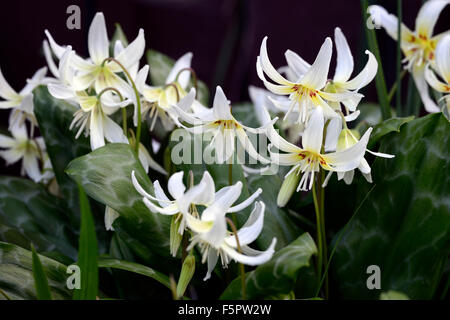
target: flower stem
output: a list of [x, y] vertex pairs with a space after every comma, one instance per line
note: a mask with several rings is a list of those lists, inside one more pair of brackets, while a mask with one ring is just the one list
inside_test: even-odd
[[401, 43], [402, 39], [401, 36], [402, 14], [402, 0], [397, 0], [397, 21], [398, 19], [397, 26], [397, 35], [396, 66], [396, 71], [397, 75], [396, 80], [397, 87], [396, 102], [397, 112], [397, 116], [402, 116], [401, 93], [401, 81], [402, 57]]
[[195, 97], [197, 97], [198, 91], [198, 85], [197, 76], [195, 70], [192, 68], [184, 68], [180, 70], [176, 76], [176, 80], [174, 81], [178, 81], [178, 78], [182, 72], [187, 71], [189, 71], [193, 77], [194, 87], [196, 91], [195, 93]]
[[138, 111], [138, 122], [136, 132], [135, 151], [137, 155], [139, 151], [139, 146], [140, 142], [142, 121], [141, 116], [142, 118], [141, 111], [141, 103], [138, 90], [135, 83], [127, 69], [123, 66], [123, 64], [116, 59], [111, 57], [110, 58], [106, 58], [103, 63], [107, 61], [112, 61], [119, 65], [129, 80], [131, 84], [135, 94]]
[[[241, 276], [242, 297], [242, 300], [246, 300], [246, 287], [245, 272], [245, 268], [243, 264], [241, 263], [239, 263], [239, 265]], [[226, 218], [227, 222], [231, 228], [234, 234], [236, 239], [237, 247], [239, 253], [242, 253], [237, 231], [236, 227], [232, 220], [228, 218]]]
[[[321, 220], [321, 233], [322, 237], [323, 257], [323, 265], [326, 266], [328, 261], [327, 238], [326, 240], [325, 221], [325, 190], [322, 185], [323, 185], [324, 177], [324, 170], [320, 169], [318, 180], [319, 181], [318, 186], [320, 193], [320, 203], [319, 201]], [[328, 272], [325, 275], [325, 297], [328, 298], [329, 294], [328, 276]]]
[[317, 275], [319, 280], [319, 282], [322, 274], [322, 270], [323, 260], [322, 262], [323, 254], [322, 236], [321, 231], [321, 215], [319, 206], [319, 202], [317, 198], [317, 190], [316, 181], [314, 181], [312, 190], [313, 196], [314, 205], [316, 217], [317, 243], [318, 248], [317, 265], [316, 264], [317, 271]]
[[[121, 102], [124, 100], [122, 95], [119, 90], [113, 87], [106, 87], [108, 88], [104, 88], [97, 96], [99, 100], [103, 94], [104, 93], [108, 91], [112, 91], [116, 93], [119, 97]], [[122, 125], [124, 134], [127, 138], [127, 115], [126, 110], [123, 106], [122, 109], [122, 114], [123, 120]]]

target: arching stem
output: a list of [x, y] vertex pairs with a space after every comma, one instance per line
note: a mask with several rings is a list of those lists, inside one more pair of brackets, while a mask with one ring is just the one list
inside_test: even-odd
[[[108, 88], [104, 88], [97, 96], [99, 100], [103, 94], [104, 93], [108, 91], [112, 91], [116, 93], [119, 97], [121, 102], [125, 101], [124, 100], [122, 95], [119, 90], [113, 87], [106, 87]], [[122, 125], [124, 134], [127, 138], [127, 116], [125, 107], [122, 107]]]
[[195, 70], [192, 68], [184, 68], [180, 70], [177, 75], [175, 81], [178, 81], [178, 78], [181, 73], [185, 71], [189, 71], [193, 77], [194, 83], [194, 87], [196, 91], [195, 99], [196, 98], [197, 98], [198, 91], [198, 87], [197, 76]]
[[[240, 270], [241, 276], [242, 297], [243, 300], [246, 300], [246, 292], [245, 273], [245, 268], [243, 264], [241, 263], [239, 263]], [[237, 245], [238, 252], [242, 254], [242, 252], [238, 236], [236, 227], [232, 220], [228, 218], [225, 219], [232, 230], [235, 236]]]

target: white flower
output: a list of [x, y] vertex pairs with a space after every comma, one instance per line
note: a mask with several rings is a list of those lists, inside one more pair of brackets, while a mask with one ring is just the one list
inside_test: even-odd
[[[439, 112], [439, 109], [429, 95], [428, 88], [425, 78], [425, 67], [428, 62], [434, 64], [436, 43], [449, 31], [433, 36], [434, 27], [441, 12], [450, 1], [448, 0], [432, 0], [424, 3], [420, 10], [416, 19], [415, 27], [415, 31], [411, 31], [408, 27], [403, 24], [401, 26], [401, 48], [405, 56], [406, 67], [411, 72], [425, 108], [427, 112]], [[381, 25], [392, 38], [398, 41], [397, 34], [398, 19], [394, 15], [390, 14], [381, 6], [374, 5], [369, 7], [370, 13], [376, 25]]]
[[[327, 130], [327, 140], [328, 138], [328, 134], [339, 137], [337, 139], [333, 139], [334, 141], [329, 143], [329, 145], [324, 149], [328, 151], [335, 150], [341, 152], [355, 145], [358, 141], [357, 133], [353, 132], [349, 129], [345, 127], [340, 133], [336, 134], [333, 129], [330, 131]], [[363, 156], [357, 168], [359, 169], [365, 178], [369, 183], [372, 183], [371, 169], [366, 159]], [[338, 180], [344, 179], [346, 184], [351, 184], [353, 180], [354, 174], [354, 170], [349, 170], [344, 172], [337, 172]], [[367, 148], [366, 151], [376, 156], [386, 158], [392, 158], [395, 156], [393, 155], [371, 151]], [[326, 186], [333, 172], [334, 171], [330, 171], [327, 176], [322, 186]]]
[[287, 173], [285, 177], [291, 174], [303, 174], [297, 189], [306, 191], [311, 189], [314, 181], [314, 173], [319, 171], [320, 167], [328, 171], [345, 172], [357, 168], [360, 164], [365, 152], [372, 128], [368, 129], [359, 142], [355, 144], [351, 147], [339, 152], [326, 153], [322, 152], [322, 144], [324, 124], [324, 120], [321, 107], [318, 107], [312, 113], [308, 122], [302, 138], [302, 148], [290, 143], [277, 134], [273, 126], [267, 126], [267, 134], [272, 144], [280, 150], [286, 152], [282, 154], [278, 153], [271, 153], [272, 161], [280, 165], [289, 166], [293, 166], [291, 170]]
[[[123, 71], [119, 65], [113, 61], [105, 61], [109, 56], [109, 42], [103, 13], [99, 12], [94, 18], [89, 29], [88, 36], [88, 50], [90, 55], [90, 59], [85, 60], [77, 55], [74, 55], [70, 65], [77, 71], [74, 79], [73, 86], [76, 91], [84, 90], [88, 88], [93, 87], [97, 93], [108, 87], [112, 87], [118, 89], [123, 95], [130, 91], [128, 90], [129, 84], [118, 75]], [[144, 30], [140, 29], [137, 38], [125, 48], [120, 44], [116, 42], [114, 58], [120, 62], [127, 70], [136, 70], [136, 65], [143, 55], [145, 48]], [[53, 52], [58, 59], [61, 59], [66, 49], [56, 43], [47, 29], [46, 34]], [[47, 62], [52, 60], [47, 58]], [[51, 68], [55, 71], [55, 67]]]
[[[305, 72], [297, 81], [293, 82], [288, 80], [278, 73], [272, 65], [268, 57], [267, 48], [267, 36], [262, 40], [260, 55], [257, 59], [257, 72], [259, 77], [264, 83], [267, 89], [276, 94], [281, 95], [288, 95], [291, 101], [285, 116], [286, 119], [292, 111], [296, 109], [298, 116], [297, 122], [301, 123], [305, 123], [311, 111], [319, 106], [323, 108], [324, 115], [329, 118], [338, 117], [338, 115], [326, 101], [335, 102], [340, 102], [348, 98], [349, 93], [331, 93], [323, 91], [328, 79], [328, 74], [332, 51], [332, 42], [330, 38], [326, 39], [319, 52], [314, 63], [305, 71], [305, 65], [301, 66]], [[269, 82], [265, 77], [264, 72], [275, 84]]]
[[146, 173], [148, 173], [149, 169], [150, 168], [164, 175], [167, 175], [167, 173], [163, 167], [162, 167], [153, 159], [148, 151], [145, 146], [141, 143], [139, 145], [139, 151], [138, 156], [141, 163]]
[[174, 107], [181, 119], [194, 126], [189, 128], [183, 126], [185, 129], [194, 134], [212, 133], [213, 137], [208, 148], [214, 148], [216, 157], [218, 163], [224, 163], [233, 156], [235, 149], [235, 140], [236, 136], [241, 145], [252, 158], [266, 164], [270, 162], [258, 154], [248, 136], [246, 131], [257, 134], [265, 132], [265, 129], [261, 128], [256, 129], [245, 126], [237, 121], [231, 114], [231, 106], [220, 86], [217, 86], [212, 109], [206, 108], [189, 113], [185, 111], [191, 108], [195, 99], [195, 90], [192, 88], [188, 95], [179, 102]]
[[37, 121], [34, 115], [34, 108], [32, 91], [41, 83], [47, 72], [47, 68], [43, 67], [36, 72], [31, 79], [28, 79], [25, 87], [19, 92], [17, 92], [7, 83], [0, 69], [0, 97], [6, 100], [4, 101], [0, 101], [0, 109], [7, 109], [14, 108], [10, 116], [10, 126], [20, 125], [27, 119], [31, 122], [33, 126], [37, 126]]
[[444, 93], [443, 99], [445, 99], [447, 109], [450, 113], [450, 35], [447, 35], [440, 40], [437, 45], [435, 53], [436, 57], [436, 65], [435, 69], [438, 74], [445, 82], [440, 81], [436, 76], [434, 72], [429, 68], [426, 69], [425, 76], [427, 81], [429, 85], [437, 91]]
[[[220, 256], [222, 265], [226, 268], [231, 259], [241, 263], [254, 266], [264, 263], [271, 259], [276, 243], [276, 238], [273, 239], [271, 244], [268, 249], [264, 251], [259, 251], [251, 248], [247, 245], [257, 239], [263, 228], [265, 206], [263, 202], [257, 201], [254, 208], [247, 221], [237, 232], [237, 238], [235, 234], [227, 230], [227, 223], [226, 214], [234, 212], [237, 213], [247, 207], [258, 197], [262, 190], [260, 189], [239, 205], [232, 206], [235, 201], [239, 198], [242, 190], [242, 181], [231, 186], [225, 187], [214, 193], [214, 189], [201, 184], [191, 189], [191, 196], [188, 195], [189, 202], [198, 202], [197, 197], [203, 198], [206, 196], [210, 203], [201, 214], [201, 217], [197, 217], [189, 213], [185, 214], [188, 228], [195, 233], [187, 250], [189, 250], [198, 244], [202, 255], [202, 263], [208, 262], [208, 270], [204, 280], [209, 279]], [[238, 252], [238, 240], [240, 248], [242, 252]]]
[[36, 182], [40, 181], [42, 177], [39, 167], [39, 160], [42, 159], [41, 155], [42, 155], [37, 142], [28, 136], [26, 125], [24, 123], [12, 125], [10, 129], [12, 137], [0, 134], [0, 147], [7, 150], [0, 150], [0, 156], [5, 159], [7, 166], [22, 160], [22, 164], [21, 175], [27, 175]]

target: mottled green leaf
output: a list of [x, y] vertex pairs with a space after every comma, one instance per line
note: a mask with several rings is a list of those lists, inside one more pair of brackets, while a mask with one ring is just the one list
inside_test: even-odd
[[[370, 265], [378, 265], [381, 271], [381, 291], [395, 290], [402, 292], [412, 299], [429, 299], [433, 297], [441, 277], [450, 252], [450, 185], [449, 181], [450, 163], [450, 123], [439, 113], [410, 121], [402, 126], [399, 132], [392, 132], [380, 139], [380, 151], [396, 155], [393, 159], [377, 158], [372, 166], [372, 173], [375, 187], [361, 207], [357, 217], [349, 225], [337, 247], [332, 263], [333, 278], [336, 282], [340, 297], [354, 299], [378, 299], [380, 290], [369, 290], [366, 285], [366, 280], [370, 275], [365, 272]], [[362, 200], [372, 186], [360, 178], [357, 187], [357, 198]]]
[[[37, 295], [33, 276], [32, 265], [32, 252], [12, 244], [0, 242], [0, 288], [10, 299], [37, 299]], [[66, 266], [45, 256], [39, 255], [40, 260], [42, 264], [43, 270], [47, 276], [48, 282], [50, 288], [51, 294], [54, 299], [70, 299], [71, 293], [66, 286]], [[5, 298], [1, 293], [0, 300]]]
[[391, 291], [381, 293], [380, 298], [380, 300], [409, 300], [408, 296], [401, 292], [390, 290]]
[[69, 223], [68, 210], [65, 202], [61, 199], [49, 193], [42, 184], [37, 184], [30, 180], [21, 178], [1, 176], [0, 181], [0, 240], [10, 242], [28, 249], [30, 242], [34, 244], [39, 252], [57, 252], [75, 260], [77, 253], [77, 235], [73, 232]]
[[35, 250], [34, 246], [31, 246], [32, 252], [32, 270], [35, 284], [36, 292], [38, 300], [52, 300], [50, 289], [46, 275], [39, 257]]
[[[253, 271], [246, 274], [246, 299], [260, 299], [276, 295], [290, 293], [293, 289], [296, 281], [302, 269], [309, 266], [312, 255], [317, 254], [317, 249], [313, 239], [307, 232], [300, 236], [300, 237], [290, 244], [282, 249], [276, 252], [270, 261], [264, 264], [259, 266]], [[240, 277], [232, 281], [220, 298], [224, 300], [233, 299], [241, 299], [241, 280]]]
[[170, 217], [151, 212], [142, 201], [142, 197], [133, 186], [130, 173], [135, 170], [137, 179], [148, 192], [153, 193], [153, 188], [151, 182], [140, 163], [131, 147], [126, 144], [109, 144], [71, 162], [67, 168], [66, 172], [81, 185], [89, 196], [117, 211], [121, 215], [114, 223], [115, 230], [125, 239], [131, 239], [126, 242], [130, 245], [136, 245], [141, 249], [135, 253], [140, 255], [143, 259], [148, 259], [152, 252], [165, 256], [169, 256], [169, 241]]
[[79, 186], [80, 207], [81, 215], [81, 226], [79, 242], [78, 259], [77, 263], [81, 271], [81, 288], [74, 291], [74, 300], [95, 300], [98, 293], [98, 246], [97, 242], [94, 222], [88, 199], [82, 187]]
[[399, 132], [402, 125], [414, 119], [414, 116], [408, 116], [410, 117], [398, 118], [391, 118], [380, 123], [373, 128], [368, 146], [369, 149], [373, 147], [382, 137], [391, 132]]

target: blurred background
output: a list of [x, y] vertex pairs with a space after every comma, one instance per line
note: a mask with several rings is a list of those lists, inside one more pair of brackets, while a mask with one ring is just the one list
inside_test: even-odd
[[[199, 77], [211, 88], [221, 84], [232, 103], [248, 100], [248, 86], [252, 84], [261, 87], [262, 83], [257, 77], [255, 63], [263, 37], [267, 34], [269, 56], [275, 67], [285, 65], [284, 52], [288, 49], [294, 50], [311, 64], [326, 36], [333, 37], [335, 27], [339, 26], [347, 37], [355, 59], [355, 72], [359, 72], [367, 59], [364, 51], [367, 47], [365, 43], [361, 5], [359, 0], [338, 1], [268, 0], [126, 0], [118, 1], [96, 0], [81, 0], [37, 1], [15, 0], [2, 2], [0, 13], [0, 67], [6, 79], [15, 90], [20, 90], [37, 69], [45, 65], [41, 42], [45, 39], [44, 30], [48, 29], [59, 44], [71, 44], [78, 54], [87, 56], [87, 34], [90, 23], [96, 12], [101, 11], [105, 14], [109, 37], [113, 36], [115, 23], [120, 23], [129, 40], [133, 40], [137, 35], [139, 28], [144, 28], [147, 47], [158, 50], [176, 59], [186, 52], [194, 52], [193, 66]], [[388, 89], [395, 80], [395, 42], [387, 36], [384, 30], [379, 30], [377, 34], [379, 42]], [[408, 0], [404, 2], [403, 20], [410, 28], [414, 28], [414, 21], [423, 0]], [[66, 26], [66, 20], [71, 15], [66, 13], [67, 7], [74, 4], [80, 6], [82, 24], [80, 30], [69, 30]], [[447, 30], [450, 14], [448, 6], [440, 17], [436, 31]], [[363, 92], [366, 96], [365, 102], [376, 101], [376, 93], [374, 81]], [[396, 0], [370, 2], [381, 4], [391, 13], [396, 13]], [[5, 129], [7, 125], [9, 110], [0, 110], [0, 128]], [[334, 54], [330, 75], [334, 73]], [[1, 159], [0, 167], [4, 168], [4, 163]], [[145, 57], [140, 63], [145, 64]]]

